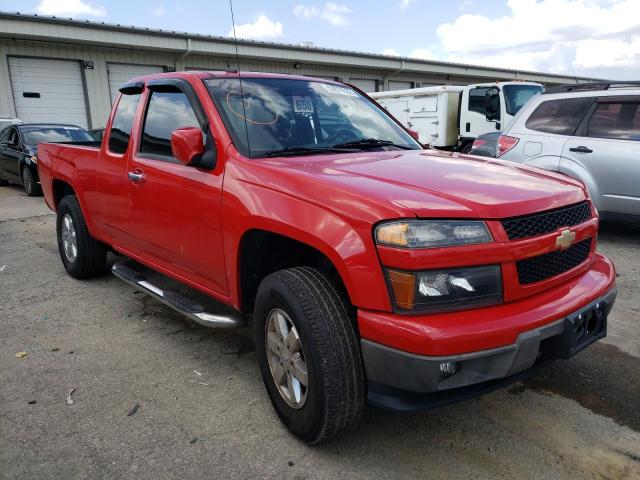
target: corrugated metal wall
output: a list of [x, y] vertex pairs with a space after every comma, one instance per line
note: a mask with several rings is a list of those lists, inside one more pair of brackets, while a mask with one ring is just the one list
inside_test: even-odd
[[[108, 63], [166, 66], [179, 70], [190, 69], [220, 69], [237, 68], [236, 58], [230, 57], [193, 55], [185, 56], [181, 53], [167, 53], [148, 50], [130, 50], [117, 48], [89, 47], [53, 42], [0, 39], [0, 116], [15, 116], [15, 110], [9, 77], [8, 56], [17, 56], [64, 59], [93, 62], [93, 69], [83, 69], [86, 88], [90, 128], [104, 127], [111, 108], [108, 74]], [[320, 65], [296, 64], [292, 62], [279, 62], [266, 60], [243, 60], [240, 65], [241, 70], [284, 73], [334, 78], [349, 82], [350, 78], [377, 80], [380, 89], [388, 90], [389, 73], [366, 68], [345, 68]], [[403, 72], [397, 72], [392, 75], [393, 81], [413, 82], [416, 87], [424, 84], [465, 84], [483, 81], [482, 79], [467, 77], [453, 78], [448, 76], [408, 74]]]

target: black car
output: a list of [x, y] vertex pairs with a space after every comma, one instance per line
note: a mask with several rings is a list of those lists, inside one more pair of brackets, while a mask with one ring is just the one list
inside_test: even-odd
[[102, 142], [103, 137], [105, 129], [103, 128], [95, 128], [97, 129], [92, 129], [87, 132], [92, 136], [95, 141]]
[[472, 155], [491, 157], [496, 158], [497, 156], [497, 146], [499, 137], [501, 133], [500, 131], [496, 131], [479, 135], [474, 141], [471, 149], [468, 153]]
[[94, 142], [94, 140], [85, 129], [74, 125], [52, 124], [18, 124], [6, 127], [0, 133], [0, 179], [13, 183], [24, 185], [26, 193], [30, 196], [36, 196], [42, 193], [39, 182], [37, 168], [37, 152], [38, 144], [42, 142]]

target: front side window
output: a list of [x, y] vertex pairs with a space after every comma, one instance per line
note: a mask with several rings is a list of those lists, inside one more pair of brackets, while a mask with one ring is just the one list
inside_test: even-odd
[[639, 102], [603, 103], [598, 104], [589, 121], [587, 132], [587, 137], [640, 141], [640, 100]]
[[119, 154], [125, 153], [128, 147], [129, 141], [138, 103], [140, 99], [140, 94], [132, 95], [121, 95], [111, 127], [109, 135], [109, 151]]
[[153, 91], [148, 104], [141, 141], [140, 152], [146, 154], [172, 159], [171, 136], [174, 131], [181, 128], [192, 127], [200, 128], [196, 115], [186, 95], [177, 89], [168, 91]]
[[469, 98], [468, 107], [469, 111], [473, 111], [484, 115], [486, 114], [485, 101], [485, 96], [490, 87], [478, 87], [469, 90]]
[[525, 125], [527, 129], [548, 133], [562, 135], [572, 135], [594, 98], [586, 97], [579, 98], [574, 98], [551, 100], [540, 103], [526, 121]]
[[506, 112], [510, 115], [515, 115], [533, 96], [540, 94], [544, 90], [542, 86], [536, 85], [517, 85], [511, 84], [502, 86], [505, 103]]
[[205, 81], [237, 149], [244, 155], [250, 157], [266, 156], [284, 151], [300, 151], [306, 149], [306, 153], [322, 152], [327, 153], [360, 148], [389, 150], [422, 148], [400, 126], [378, 107], [350, 87], [314, 81], [274, 78], [250, 78], [242, 79], [233, 78], [229, 79], [212, 79]]

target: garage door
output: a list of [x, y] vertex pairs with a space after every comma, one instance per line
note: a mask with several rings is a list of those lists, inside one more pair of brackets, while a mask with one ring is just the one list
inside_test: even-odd
[[18, 118], [25, 122], [32, 123], [65, 123], [78, 125], [87, 128], [88, 124], [87, 110], [84, 87], [80, 65], [78, 61], [9, 57], [9, 67], [15, 107]]
[[108, 74], [111, 99], [112, 103], [115, 101], [119, 92], [119, 88], [130, 79], [140, 76], [164, 72], [162, 66], [150, 66], [140, 65], [122, 64], [108, 63]]
[[388, 89], [389, 91], [402, 90], [411, 89], [412, 87], [412, 82], [402, 81], [394, 81], [390, 80], [388, 83]]
[[350, 78], [347, 83], [354, 85], [362, 90], [366, 93], [376, 92], [376, 79], [364, 79]]

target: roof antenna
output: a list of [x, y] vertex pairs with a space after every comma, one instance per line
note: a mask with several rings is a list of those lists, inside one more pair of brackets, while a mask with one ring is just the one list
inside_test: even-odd
[[[245, 124], [246, 144], [249, 152], [249, 156], [251, 156], [251, 150], [249, 137], [248, 130], [248, 124], [246, 116], [245, 98], [243, 89], [242, 80], [240, 69], [240, 59], [238, 51], [238, 43], [236, 33], [234, 13], [233, 6], [233, 0], [229, 0], [230, 11], [231, 13], [232, 27], [234, 42], [236, 56], [237, 70], [240, 89], [241, 100], [244, 123]], [[229, 96], [227, 96], [227, 103], [229, 100]]]

